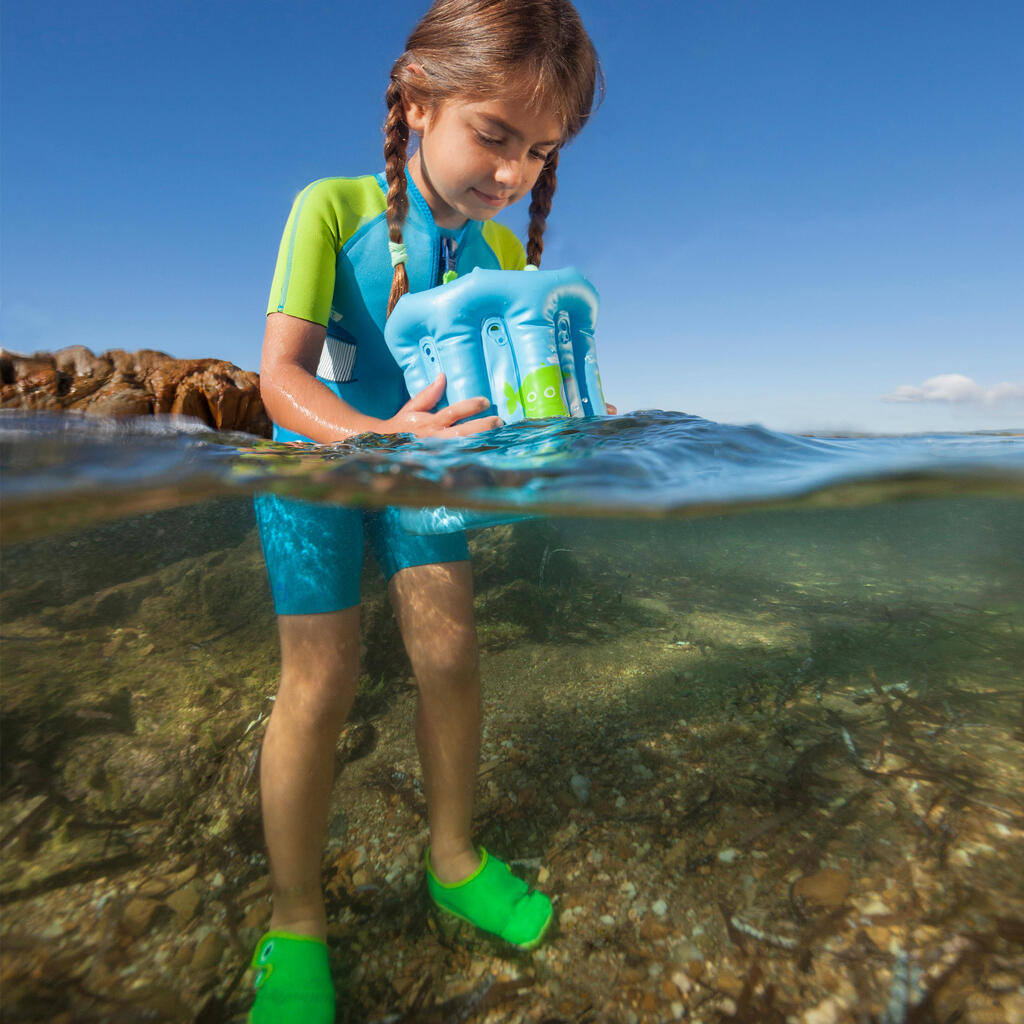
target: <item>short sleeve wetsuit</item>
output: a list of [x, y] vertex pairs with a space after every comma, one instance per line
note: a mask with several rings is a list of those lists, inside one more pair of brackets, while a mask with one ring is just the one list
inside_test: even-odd
[[[320, 179], [305, 188], [296, 199], [283, 233], [267, 313], [280, 312], [323, 325], [327, 331], [316, 377], [332, 391], [363, 414], [385, 419], [395, 414], [409, 398], [402, 372], [387, 348], [383, 333], [393, 272], [388, 248], [385, 177], [381, 174], [361, 177]], [[467, 559], [468, 549], [464, 533], [432, 536], [411, 535], [399, 526], [396, 509], [366, 511], [262, 495], [256, 499], [256, 513], [277, 614], [310, 614], [341, 610], [358, 604], [364, 531], [386, 579], [405, 567]], [[423, 196], [407, 173], [409, 212], [403, 227], [410, 292], [437, 286], [448, 268], [467, 274], [472, 268], [521, 269], [525, 266], [524, 248], [509, 229], [492, 221], [469, 221], [459, 230], [439, 229]], [[274, 424], [274, 439], [284, 441], [311, 440]]]

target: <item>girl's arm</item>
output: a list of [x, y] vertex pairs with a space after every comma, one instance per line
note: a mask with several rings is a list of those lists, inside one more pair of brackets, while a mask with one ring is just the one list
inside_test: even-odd
[[361, 432], [392, 433], [412, 433], [418, 435], [463, 436], [501, 426], [500, 418], [491, 417], [459, 423], [468, 416], [475, 415], [490, 405], [490, 400], [481, 397], [461, 401], [435, 413], [431, 411], [444, 394], [445, 382], [443, 376], [413, 397], [391, 418], [384, 420], [363, 414], [337, 396], [316, 378], [315, 372], [326, 337], [326, 327], [285, 313], [272, 313], [268, 315], [263, 347], [260, 375], [261, 397], [272, 420], [281, 427], [310, 438], [317, 443], [330, 443]]

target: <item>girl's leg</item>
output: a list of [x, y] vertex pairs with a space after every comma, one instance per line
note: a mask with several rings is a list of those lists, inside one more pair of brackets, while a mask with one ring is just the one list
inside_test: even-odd
[[481, 707], [478, 646], [473, 616], [471, 567], [468, 560], [410, 567], [398, 571], [390, 580], [389, 590], [419, 688], [416, 730], [430, 824], [431, 864], [440, 881], [450, 883], [466, 878], [476, 870], [481, 860], [471, 841], [471, 822], [480, 751]]
[[325, 939], [326, 925], [320, 878], [328, 808], [333, 781], [335, 749], [338, 736], [352, 706], [358, 682], [359, 660], [359, 610], [358, 606], [331, 613], [278, 616], [282, 661], [280, 686], [263, 743], [261, 758], [261, 791], [264, 831], [269, 855], [273, 892], [272, 929]]

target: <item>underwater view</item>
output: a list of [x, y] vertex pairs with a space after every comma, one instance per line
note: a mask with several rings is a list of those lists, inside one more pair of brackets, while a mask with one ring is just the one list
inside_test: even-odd
[[277, 628], [251, 501], [260, 492], [357, 505], [400, 504], [431, 530], [498, 521], [470, 533], [485, 710], [474, 836], [554, 900], [556, 925], [540, 948], [524, 954], [434, 911], [423, 881], [428, 829], [413, 727], [417, 691], [382, 577], [371, 559], [364, 561], [360, 693], [339, 742], [324, 869], [331, 962], [341, 1024], [738, 1022], [820, 1024], [1016, 1024], [1024, 1012], [1024, 435], [809, 438], [658, 411], [591, 420], [532, 423], [450, 443], [368, 435], [330, 446], [289, 446], [176, 418], [124, 420], [0, 412], [3, 479], [0, 699], [0, 973], [2, 1021], [243, 1023], [253, 997], [249, 958], [270, 917], [270, 889], [259, 811], [259, 751], [281, 667]]

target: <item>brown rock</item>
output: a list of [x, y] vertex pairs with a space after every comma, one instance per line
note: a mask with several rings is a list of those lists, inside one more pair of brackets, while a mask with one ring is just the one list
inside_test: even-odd
[[241, 902], [247, 902], [251, 900], [256, 899], [269, 893], [271, 885], [269, 876], [265, 875], [260, 877], [255, 880], [241, 893], [239, 898]]
[[244, 929], [249, 928], [260, 929], [265, 923], [268, 920], [271, 908], [269, 899], [263, 898], [249, 909], [239, 926]]
[[168, 881], [172, 887], [179, 887], [194, 879], [197, 873], [197, 865], [193, 863], [168, 877]]
[[[144, 881], [139, 885], [136, 894], [142, 897], [149, 897], [154, 898], [163, 896], [167, 892], [169, 887], [167, 879], [163, 878], [152, 878]], [[106, 646], [103, 651], [106, 652]]]
[[195, 884], [190, 883], [170, 896], [166, 901], [167, 905], [175, 912], [179, 928], [186, 925], [192, 920], [201, 901], [201, 897]]
[[222, 957], [225, 946], [223, 937], [218, 932], [210, 932], [198, 945], [192, 957], [190, 967], [195, 971], [200, 972], [212, 969], [218, 965]]
[[838, 907], [843, 903], [851, 889], [851, 881], [847, 872], [833, 869], [825, 869], [810, 875], [803, 876], [794, 883], [792, 891], [793, 898], [822, 907]]
[[161, 905], [157, 900], [137, 897], [129, 901], [125, 908], [121, 923], [132, 937], [139, 938], [148, 932], [153, 922], [154, 917]]
[[717, 976], [715, 983], [717, 989], [729, 996], [738, 997], [742, 992], [744, 988], [744, 981], [732, 973], [724, 972]]
[[194, 953], [194, 947], [192, 943], [184, 940], [172, 959], [173, 966], [177, 968], [182, 968], [191, 962], [192, 957]]
[[171, 413], [194, 417], [219, 430], [237, 430], [269, 438], [270, 424], [260, 396], [258, 375], [219, 359], [178, 360], [155, 350], [111, 350], [97, 356], [84, 346], [75, 346], [52, 353], [38, 353], [29, 357], [6, 351], [0, 352], [0, 407], [52, 411], [68, 410], [117, 417]]

